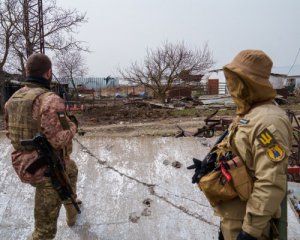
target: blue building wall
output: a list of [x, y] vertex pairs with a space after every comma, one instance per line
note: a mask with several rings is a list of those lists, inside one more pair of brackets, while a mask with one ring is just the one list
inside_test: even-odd
[[[81, 78], [74, 78], [74, 81], [76, 86], [81, 85], [85, 88], [93, 89], [98, 90], [96, 89], [101, 89], [109, 87], [114, 87], [119, 86], [119, 79], [117, 78], [107, 78], [91, 77], [83, 78], [85, 77]], [[69, 89], [70, 88], [73, 88], [72, 82], [65, 79], [61, 79], [60, 82], [62, 83], [66, 83], [67, 81]]]

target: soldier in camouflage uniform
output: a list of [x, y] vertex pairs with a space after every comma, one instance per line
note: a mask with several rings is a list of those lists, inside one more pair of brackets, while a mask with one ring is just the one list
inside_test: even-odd
[[[63, 100], [54, 93], [50, 91], [50, 84], [52, 77], [52, 65], [50, 60], [45, 54], [33, 54], [28, 59], [26, 66], [26, 73], [27, 77], [25, 86], [16, 92], [8, 101], [5, 106], [5, 118], [7, 133], [7, 137], [10, 139], [14, 149], [12, 153], [12, 164], [20, 180], [25, 183], [29, 183], [36, 188], [34, 213], [35, 223], [35, 228], [31, 239], [35, 240], [42, 239], [54, 239], [57, 229], [57, 221], [61, 205], [64, 204], [67, 216], [67, 224], [70, 226], [74, 225], [76, 220], [76, 211], [71, 202], [62, 202], [52, 184], [50, 178], [45, 176], [47, 165], [39, 164], [39, 156], [36, 150], [31, 147], [25, 147], [20, 144], [20, 140], [33, 138], [39, 132], [45, 135], [47, 139], [54, 149], [60, 155], [66, 170], [66, 174], [69, 178], [70, 184], [75, 194], [74, 198], [76, 199], [76, 186], [78, 171], [77, 167], [74, 161], [70, 159], [72, 140], [77, 130], [76, 125], [65, 115], [65, 105]], [[35, 166], [34, 173], [30, 174], [26, 168]]]

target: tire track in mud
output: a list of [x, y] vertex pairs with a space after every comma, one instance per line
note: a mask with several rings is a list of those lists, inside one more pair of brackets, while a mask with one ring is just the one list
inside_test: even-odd
[[[202, 216], [199, 214], [195, 212], [193, 212], [184, 207], [185, 206], [178, 205], [174, 203], [164, 196], [163, 196], [159, 194], [155, 191], [156, 186], [158, 188], [165, 189], [155, 184], [144, 182], [120, 171], [114, 167], [109, 164], [105, 161], [102, 160], [93, 153], [83, 144], [75, 137], [73, 139], [79, 144], [84, 151], [92, 157], [97, 160], [98, 164], [105, 166], [106, 168], [111, 170], [117, 173], [121, 176], [125, 177], [131, 180], [148, 188], [150, 194], [158, 198], [168, 204], [181, 211], [189, 216], [194, 218], [202, 222], [204, 222], [208, 224], [217, 228], [219, 228], [219, 226], [214, 223], [207, 220]], [[188, 198], [179, 196], [168, 191], [168, 192], [177, 197], [179, 197], [183, 199], [186, 199]], [[191, 199], [188, 199], [189, 200], [191, 201]]]

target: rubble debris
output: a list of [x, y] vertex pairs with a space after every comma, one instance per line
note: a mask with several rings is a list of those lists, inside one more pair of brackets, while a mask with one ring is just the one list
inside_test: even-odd
[[141, 216], [138, 216], [136, 212], [132, 212], [134, 213], [131, 213], [129, 217], [129, 221], [134, 222], [132, 223], [137, 223], [139, 221], [140, 217]]
[[169, 137], [173, 135], [170, 133], [164, 133], [160, 136], [163, 137]]
[[283, 98], [285, 97], [281, 95], [277, 95], [275, 98], [276, 103], [280, 105], [288, 104], [288, 100], [285, 98]]
[[78, 135], [80, 136], [84, 136], [86, 132], [87, 131], [85, 131], [82, 129], [78, 129]]
[[152, 206], [151, 205], [151, 203], [153, 200], [149, 198], [148, 198], [144, 200], [143, 203], [145, 205], [148, 207]]
[[198, 139], [200, 140], [199, 141], [203, 146], [210, 147], [210, 145], [207, 140], [207, 138], [203, 137]]
[[139, 108], [146, 107], [150, 107], [150, 106], [149, 102], [147, 102], [142, 100], [138, 100], [134, 99], [136, 100], [131, 100], [123, 104], [126, 105], [133, 105]]
[[181, 168], [182, 166], [182, 164], [178, 161], [174, 161], [173, 163], [172, 161], [172, 166], [176, 168]]
[[167, 109], [173, 109], [176, 108], [172, 105], [168, 104], [169, 105], [164, 104], [152, 103], [149, 104], [153, 107]]
[[220, 118], [213, 118], [219, 110], [218, 108], [216, 111], [209, 116], [204, 120], [205, 124], [206, 125], [201, 128], [198, 128], [196, 132], [194, 133], [189, 132], [184, 130], [179, 126], [177, 126], [180, 130], [175, 136], [176, 138], [181, 137], [193, 136], [196, 137], [202, 137], [209, 138], [214, 136], [215, 132], [215, 131], [220, 130], [225, 131], [229, 126], [232, 121], [232, 119]]
[[300, 124], [295, 114], [295, 112], [291, 111], [289, 109], [286, 111], [290, 121], [292, 123], [293, 127], [293, 135], [294, 139], [293, 146], [292, 144], [293, 149], [292, 153], [289, 159], [288, 172], [289, 181], [298, 182], [300, 182], [300, 169], [299, 171], [300, 163]]
[[231, 97], [227, 95], [223, 96], [214, 96], [204, 95], [206, 96], [199, 97], [199, 99], [203, 104], [204, 105], [215, 106], [222, 106], [226, 105], [231, 107], [235, 107], [235, 105]]
[[166, 166], [170, 164], [169, 160], [164, 160], [163, 162], [164, 166], [165, 164]]
[[142, 212], [141, 215], [144, 216], [150, 216], [151, 214], [151, 210], [149, 208], [145, 208]]
[[177, 125], [176, 127], [179, 128], [180, 131], [176, 133], [175, 138], [184, 137], [193, 136], [193, 133], [192, 133], [188, 131], [183, 130], [180, 126]]

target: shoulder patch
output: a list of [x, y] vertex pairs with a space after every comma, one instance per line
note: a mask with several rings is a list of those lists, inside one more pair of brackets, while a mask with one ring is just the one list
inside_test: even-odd
[[241, 118], [239, 122], [242, 124], [248, 124], [250, 120], [242, 119]]
[[276, 141], [274, 137], [270, 132], [268, 129], [265, 129], [256, 137], [260, 144], [264, 147], [270, 147], [275, 145], [276, 143]]
[[270, 159], [271, 160], [275, 162], [278, 162], [284, 159], [285, 155], [285, 151], [282, 146], [278, 145], [280, 144], [276, 144], [273, 146], [271, 146], [267, 148], [267, 154]]
[[64, 130], [69, 130], [70, 128], [69, 124], [66, 118], [66, 115], [64, 111], [60, 112], [57, 112], [58, 118], [63, 129]]
[[57, 113], [60, 118], [64, 118], [66, 116], [65, 113], [66, 112], [57, 112]]

